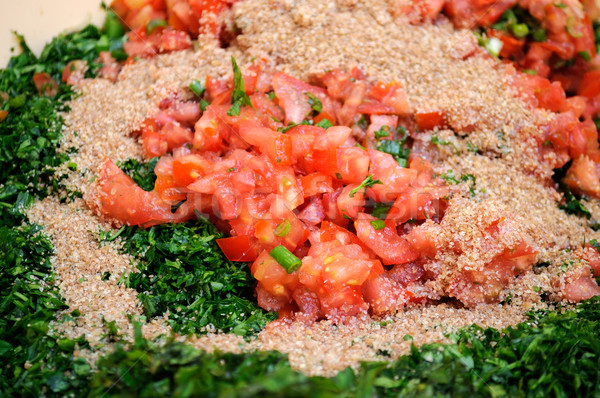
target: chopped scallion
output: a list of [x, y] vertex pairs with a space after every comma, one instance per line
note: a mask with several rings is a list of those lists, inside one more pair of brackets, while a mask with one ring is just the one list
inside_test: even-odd
[[518, 23], [520, 24], [516, 24], [512, 25], [512, 31], [514, 35], [518, 38], [522, 38], [526, 37], [529, 33], [529, 27], [524, 23]]
[[376, 230], [380, 230], [385, 228], [385, 221], [381, 220], [374, 220], [370, 221], [371, 226]]
[[270, 256], [274, 259], [285, 269], [288, 274], [290, 274], [294, 272], [300, 268], [302, 264], [301, 260], [292, 253], [283, 245], [279, 245], [270, 251]]
[[275, 236], [280, 237], [286, 237], [289, 233], [291, 229], [291, 223], [289, 220], [285, 220], [279, 224], [276, 228], [274, 232]]
[[195, 79], [190, 83], [189, 88], [196, 96], [201, 97], [202, 97], [205, 91], [205, 87], [204, 86], [199, 80]]

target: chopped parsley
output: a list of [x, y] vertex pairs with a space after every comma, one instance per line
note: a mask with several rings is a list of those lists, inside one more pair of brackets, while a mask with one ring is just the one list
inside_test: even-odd
[[314, 94], [309, 92], [305, 92], [304, 95], [308, 96], [308, 102], [311, 106], [312, 110], [313, 110], [318, 113], [322, 112], [322, 104], [320, 100]]
[[591, 217], [591, 213], [583, 204], [570, 190], [567, 186], [562, 186], [564, 195], [565, 204], [558, 204], [558, 207], [563, 210], [570, 214], [572, 214], [585, 217], [585, 218], [590, 219]]
[[359, 185], [359, 186], [351, 190], [349, 194], [350, 197], [353, 198], [355, 194], [359, 191], [364, 188], [365, 192], [365, 196], [366, 194], [366, 189], [371, 187], [376, 184], [382, 184], [382, 183], [379, 179], [375, 180], [373, 179], [374, 175], [373, 174], [369, 174]]

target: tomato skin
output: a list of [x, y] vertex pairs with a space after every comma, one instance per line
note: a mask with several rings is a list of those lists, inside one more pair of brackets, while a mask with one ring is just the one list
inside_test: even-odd
[[147, 192], [143, 190], [129, 177], [118, 168], [107, 156], [103, 161], [98, 171], [98, 177], [93, 197], [93, 203], [103, 215], [113, 218], [127, 225], [138, 225], [144, 227], [173, 221], [173, 215], [170, 210], [170, 204], [164, 201], [154, 192]]
[[388, 221], [385, 222], [385, 228], [376, 231], [370, 223], [377, 218], [361, 212], [354, 223], [357, 233], [357, 237], [380, 257], [384, 265], [400, 264], [416, 260], [420, 255], [405, 238], [399, 236], [396, 231], [395, 224]]
[[167, 153], [168, 149], [168, 143], [165, 136], [155, 131], [150, 130], [142, 131], [143, 148], [145, 157], [149, 159], [156, 157], [159, 157]]
[[[385, 84], [381, 82], [377, 82], [370, 90], [367, 96], [378, 101], [392, 111], [388, 113], [393, 113], [399, 115], [405, 115], [410, 112], [410, 108], [406, 94], [399, 83], [393, 83]], [[358, 111], [361, 111], [360, 106]]]
[[227, 258], [228, 260], [236, 262], [245, 262], [254, 261], [258, 255], [258, 247], [253, 240], [251, 240], [246, 234], [241, 236], [235, 236], [217, 239], [216, 242]]

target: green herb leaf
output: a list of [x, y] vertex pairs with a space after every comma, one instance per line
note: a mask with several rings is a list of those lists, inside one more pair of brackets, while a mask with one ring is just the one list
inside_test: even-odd
[[303, 93], [308, 97], [308, 102], [311, 106], [312, 109], [318, 113], [322, 112], [322, 104], [320, 100], [312, 93], [308, 92]]
[[349, 194], [350, 197], [353, 198], [355, 194], [359, 191], [364, 188], [365, 192], [365, 196], [366, 194], [366, 189], [371, 187], [376, 184], [382, 184], [382, 183], [379, 179], [375, 180], [373, 179], [374, 175], [373, 174], [369, 174], [359, 185], [359, 186], [351, 190]]
[[253, 106], [249, 97], [246, 93], [242, 73], [234, 57], [231, 57], [232, 66], [233, 72], [233, 81], [234, 85], [231, 97], [231, 102], [232, 106], [227, 113], [230, 116], [239, 116], [241, 106]]

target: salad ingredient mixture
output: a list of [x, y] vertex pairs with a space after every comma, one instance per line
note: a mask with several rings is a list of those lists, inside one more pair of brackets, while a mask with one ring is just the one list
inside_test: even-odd
[[[8, 383], [2, 390], [49, 394], [86, 393], [99, 394], [136, 391], [144, 384], [146, 392], [201, 391], [186, 374], [206, 371], [217, 390], [230, 388], [234, 372], [237, 388], [246, 388], [251, 368], [253, 388], [263, 395], [296, 387], [339, 394], [458, 393], [460, 389], [487, 395], [514, 393], [514, 388], [592, 395], [599, 384], [589, 360], [596, 346], [597, 299], [555, 314], [553, 301], [576, 302], [598, 294], [597, 152], [594, 27], [578, 2], [499, 2], [490, 6], [477, 1], [317, 2], [298, 4], [258, 2], [116, 1], [102, 31], [92, 27], [54, 41], [38, 59], [28, 51], [13, 60], [0, 79], [2, 146], [2, 252], [4, 259], [0, 351]], [[307, 375], [337, 376], [328, 379], [309, 377], [291, 370], [281, 354], [253, 353], [271, 348], [288, 354], [289, 365]], [[476, 35], [453, 29], [440, 11], [457, 27], [477, 28]], [[257, 307], [278, 311], [282, 321], [263, 326], [275, 316]], [[109, 219], [101, 222], [80, 197]], [[500, 334], [495, 329], [530, 320]], [[145, 227], [110, 228], [114, 222]], [[473, 323], [494, 329], [460, 329]], [[117, 14], [133, 29], [126, 35]], [[395, 362], [358, 365], [363, 360]], [[254, 300], [251, 272], [258, 283]], [[205, 219], [232, 236], [226, 238]], [[180, 341], [155, 340], [160, 334]], [[209, 353], [216, 348], [237, 354]], [[549, 309], [526, 315], [531, 308]]]

